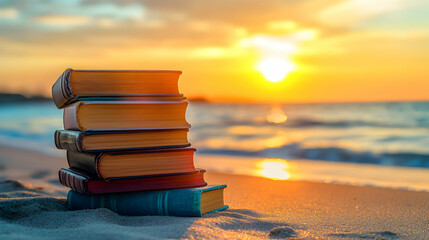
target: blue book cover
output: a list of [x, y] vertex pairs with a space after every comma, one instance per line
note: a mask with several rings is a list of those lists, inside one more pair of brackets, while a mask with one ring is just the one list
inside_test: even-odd
[[74, 210], [105, 208], [109, 209], [121, 215], [130, 215], [134, 216], [151, 215], [176, 216], [183, 217], [199, 217], [205, 214], [227, 209], [229, 205], [225, 205], [223, 199], [223, 190], [228, 186], [224, 185], [209, 185], [204, 187], [158, 191], [132, 192], [95, 195], [83, 194], [72, 190], [68, 192], [67, 200], [69, 209]]

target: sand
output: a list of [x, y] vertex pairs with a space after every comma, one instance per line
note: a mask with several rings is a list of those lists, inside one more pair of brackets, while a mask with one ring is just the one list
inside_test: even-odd
[[213, 214], [200, 218], [188, 218], [153, 216], [132, 217], [120, 216], [106, 209], [75, 211], [67, 211], [65, 197], [67, 190], [57, 182], [56, 175], [59, 168], [67, 166], [64, 158], [51, 157], [38, 153], [6, 147], [0, 147], [0, 239], [151, 239], [182, 238], [223, 239], [227, 238], [244, 239], [270, 238], [275, 239], [429, 239], [429, 193], [401, 190], [299, 181], [277, 181], [264, 178], [208, 172], [205, 179], [210, 183], [215, 184], [227, 183], [228, 187], [225, 199], [230, 206], [229, 210]]

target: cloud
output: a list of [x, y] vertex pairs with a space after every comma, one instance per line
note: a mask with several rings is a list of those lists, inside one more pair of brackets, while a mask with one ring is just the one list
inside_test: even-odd
[[316, 17], [320, 22], [329, 26], [340, 27], [348, 27], [355, 24], [380, 15], [400, 10], [404, 10], [406, 8], [423, 3], [423, 0], [375, 0], [377, 1], [369, 0], [348, 0], [332, 6], [329, 6], [318, 13]]
[[18, 17], [18, 13], [17, 9], [13, 8], [0, 8], [0, 19], [14, 19]]
[[[300, 22], [308, 16], [314, 9], [302, 9], [303, 3], [307, 1], [293, 0], [288, 1], [280, 0], [261, 1], [257, 0], [244, 0], [230, 1], [226, 0], [210, 1], [195, 1], [191, 0], [171, 1], [160, 0], [158, 1], [142, 1], [148, 10], [170, 15], [178, 12], [190, 21], [203, 21], [215, 23], [224, 23], [239, 28], [244, 28], [251, 33], [255, 33], [266, 28], [267, 22], [298, 21]], [[281, 25], [277, 23], [277, 28]]]
[[76, 1], [42, 1], [37, 4], [31, 1], [9, 1], [8, 6], [19, 8], [21, 21], [13, 26], [0, 25], [0, 30], [6, 30], [2, 36], [10, 40], [44, 43], [48, 46], [59, 39], [69, 44], [93, 44], [97, 47], [102, 47], [102, 42], [110, 42], [108, 38], [118, 40], [118, 45], [148, 45], [153, 44], [163, 47], [191, 46], [202, 47], [216, 47], [229, 46], [241, 38], [250, 36], [264, 34], [268, 32], [282, 35], [293, 30], [294, 21], [298, 26], [303, 27], [301, 16], [305, 16], [304, 11], [300, 8], [302, 1], [296, 0], [292, 1], [274, 0], [264, 3], [256, 0], [240, 0], [232, 2], [224, 0], [199, 2], [186, 0], [180, 1], [139, 1], [135, 0], [113, 1], [106, 0]]
[[297, 29], [298, 25], [296, 22], [292, 21], [285, 20], [283, 21], [272, 21], [268, 22], [267, 27], [269, 30], [274, 31], [291, 31]]
[[84, 25], [90, 22], [91, 18], [90, 18], [86, 16], [82, 16], [62, 15], [42, 15], [44, 16], [39, 16], [34, 19], [37, 22], [43, 24], [54, 26], [58, 25], [61, 26], [71, 26]]
[[[12, 1], [0, 1], [0, 17], [2, 16], [10, 18], [12, 17], [16, 17], [19, 10], [21, 20], [20, 24], [24, 24], [40, 18], [44, 21], [45, 16], [55, 15], [57, 19], [60, 16], [65, 16], [61, 20], [68, 23], [69, 22], [82, 21], [81, 17], [78, 21], [76, 16], [85, 17], [95, 19], [104, 19], [109, 18], [113, 20], [122, 21], [130, 20], [139, 21], [145, 20], [144, 19], [146, 11], [144, 5], [138, 3], [123, 5], [116, 2], [102, 1], [92, 4], [84, 4], [86, 1], [74, 0], [61, 1], [57, 0], [45, 1], [28, 0]], [[49, 19], [45, 21], [51, 23]]]
[[121, 6], [111, 3], [101, 3], [96, 5], [91, 5], [84, 7], [80, 6], [76, 7], [76, 11], [83, 15], [97, 17], [109, 17], [120, 20], [130, 19], [138, 21], [143, 19], [145, 14], [145, 10], [143, 5], [131, 5]]
[[[332, 38], [339, 39], [350, 31], [362, 31], [346, 29], [355, 22], [399, 8], [406, 1], [390, 0], [393, 6], [385, 6], [388, 0], [380, 0], [380, 4], [366, 0], [334, 1], [328, 3], [319, 1], [294, 1], [272, 0], [263, 2], [255, 0], [220, 1], [192, 1], [188, 0], [178, 1], [141, 1], [135, 0], [113, 1], [103, 0], [81, 1], [41, 1], [37, 6], [29, 1], [10, 1], [7, 7], [19, 10], [20, 21], [14, 24], [0, 24], [1, 37], [10, 42], [21, 42], [34, 47], [39, 52], [54, 52], [64, 46], [86, 55], [88, 49], [99, 56], [113, 49], [121, 49], [125, 51], [136, 49], [154, 49], [154, 55], [167, 49], [197, 49], [195, 56], [217, 56], [236, 55], [231, 49], [236, 45], [247, 41], [250, 50], [261, 49], [270, 53], [278, 52], [283, 55], [291, 55], [298, 50], [290, 50], [291, 46], [298, 46], [300, 53], [304, 49], [301, 45], [311, 45], [311, 42], [328, 40]], [[0, 53], [19, 54], [31, 53], [30, 48], [21, 52], [22, 47], [10, 48], [0, 48]], [[333, 26], [332, 22], [335, 17], [342, 27]], [[267, 42], [263, 46], [259, 46], [261, 42]], [[325, 22], [320, 22], [320, 15]], [[316, 35], [317, 39], [310, 40]], [[372, 8], [375, 3], [378, 7]], [[71, 50], [69, 54], [75, 54]]]
[[259, 35], [244, 39], [240, 41], [240, 45], [244, 47], [248, 47], [255, 48], [259, 51], [261, 55], [266, 56], [285, 57], [289, 57], [296, 53], [300, 49], [299, 46], [302, 43], [309, 40], [313, 40], [317, 35], [317, 31], [312, 29], [306, 29], [304, 30], [300, 30], [293, 33], [280, 36]]

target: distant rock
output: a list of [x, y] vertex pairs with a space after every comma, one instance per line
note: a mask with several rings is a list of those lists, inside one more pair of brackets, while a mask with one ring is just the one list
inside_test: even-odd
[[209, 102], [206, 98], [202, 97], [195, 97], [193, 98], [189, 98], [187, 99], [191, 102]]
[[53, 101], [51, 100], [53, 99], [42, 96], [34, 96], [28, 97], [24, 95], [20, 94], [12, 93], [0, 93], [0, 104], [11, 103], [20, 103], [24, 102], [28, 103], [33, 102], [48, 102]]

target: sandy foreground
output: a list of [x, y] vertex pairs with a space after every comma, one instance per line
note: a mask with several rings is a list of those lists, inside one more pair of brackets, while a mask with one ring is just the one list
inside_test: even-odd
[[188, 218], [153, 216], [133, 217], [120, 216], [106, 209], [71, 211], [67, 211], [65, 197], [67, 189], [59, 184], [57, 178], [58, 169], [67, 165], [65, 158], [51, 157], [38, 153], [6, 147], [0, 147], [0, 239], [145, 239], [182, 238], [221, 239], [230, 238], [241, 239], [274, 238], [281, 239], [429, 239], [429, 193], [368, 187], [298, 181], [277, 181], [264, 178], [207, 172], [206, 181], [210, 184], [228, 184], [225, 199], [231, 209], [199, 218]]

